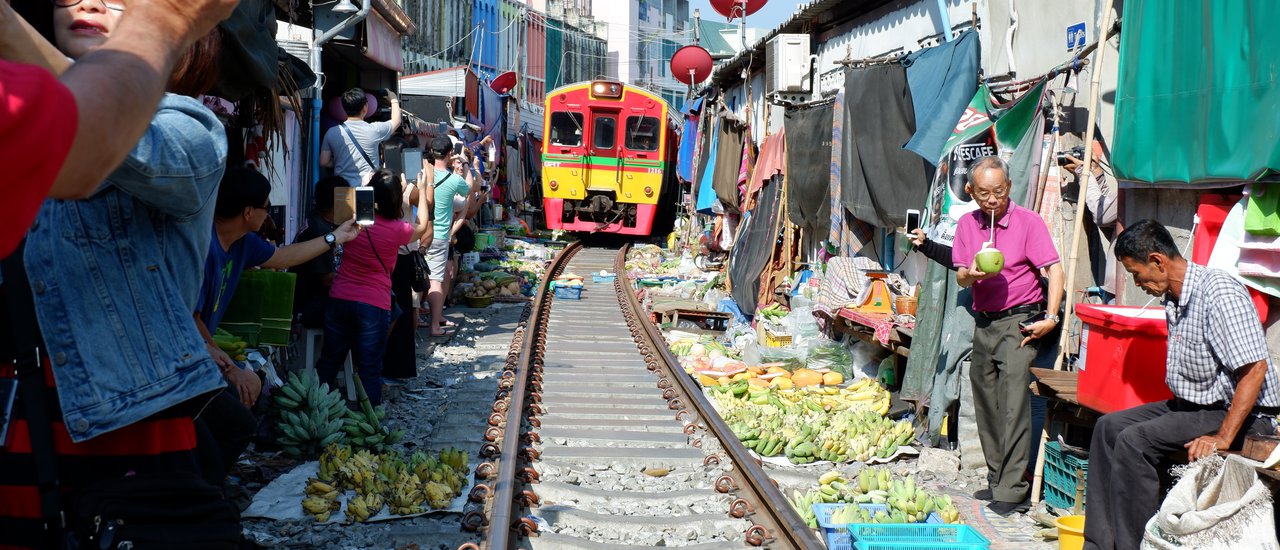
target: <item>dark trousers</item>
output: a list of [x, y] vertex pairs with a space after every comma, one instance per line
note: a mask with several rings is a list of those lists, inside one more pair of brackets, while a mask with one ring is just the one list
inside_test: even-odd
[[413, 259], [408, 255], [399, 255], [392, 276], [392, 289], [400, 311], [388, 338], [384, 364], [383, 377], [404, 379], [416, 377], [417, 373], [414, 320], [415, 312], [412, 306], [412, 282], [414, 274]]
[[1031, 438], [1030, 367], [1037, 351], [1034, 341], [1023, 348], [1019, 346], [1024, 336], [1020, 332], [1018, 324], [1033, 314], [1024, 313], [993, 320], [977, 316], [970, 370], [976, 421], [988, 472], [988, 480], [995, 501], [1020, 502], [1027, 498], [1030, 487], [1024, 476], [1028, 466]]
[[254, 413], [241, 402], [237, 390], [229, 387], [216, 395], [195, 420], [198, 456], [203, 476], [208, 482], [216, 486], [221, 486], [235, 463], [247, 447], [257, 430], [258, 421]]
[[[1202, 407], [1178, 399], [1147, 404], [1102, 416], [1095, 426], [1090, 447], [1084, 549], [1089, 550], [1131, 550], [1139, 547], [1146, 524], [1157, 511], [1161, 502], [1161, 477], [1172, 464], [1168, 455], [1185, 449], [1184, 445], [1197, 437], [1216, 432], [1226, 415], [1226, 410], [1220, 407]], [[1248, 433], [1271, 434], [1271, 419], [1249, 416], [1231, 448], [1239, 449]]]
[[321, 382], [332, 385], [350, 353], [354, 369], [358, 372], [363, 386], [371, 403], [375, 406], [381, 403], [382, 369], [391, 312], [365, 303], [333, 298], [329, 299], [326, 315], [324, 341], [321, 355], [315, 366]]

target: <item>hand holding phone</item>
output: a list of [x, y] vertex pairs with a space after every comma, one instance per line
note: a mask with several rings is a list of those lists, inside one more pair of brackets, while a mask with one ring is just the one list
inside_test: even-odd
[[1047, 319], [1047, 313], [1043, 311], [1019, 323], [1019, 329], [1022, 334], [1030, 334], [1032, 326]]
[[356, 223], [359, 225], [370, 225], [374, 224], [375, 201], [374, 194], [374, 189], [371, 187], [361, 187], [355, 189], [356, 217]]
[[418, 175], [423, 169], [423, 151], [411, 148], [402, 150], [403, 168], [403, 174], [408, 176], [408, 183], [412, 184], [416, 184]]
[[920, 227], [920, 211], [915, 209], [910, 209], [906, 211], [906, 216], [905, 233], [910, 234]]

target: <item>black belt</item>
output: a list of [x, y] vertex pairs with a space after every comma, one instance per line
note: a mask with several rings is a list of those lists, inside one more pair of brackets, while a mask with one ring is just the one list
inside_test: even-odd
[[[1229, 410], [1229, 405], [1220, 401], [1206, 405], [1198, 404], [1184, 399], [1174, 398], [1174, 405], [1172, 409], [1182, 411], [1215, 410]], [[1280, 415], [1280, 407], [1254, 406], [1250, 412], [1251, 415], [1264, 416], [1276, 416]]]
[[1019, 314], [1030, 313], [1036, 313], [1041, 311], [1046, 307], [1042, 302], [1035, 304], [1028, 304], [1020, 306], [1016, 306], [1005, 310], [993, 312], [987, 312], [979, 311], [978, 314], [987, 319], [992, 320], [999, 319]]

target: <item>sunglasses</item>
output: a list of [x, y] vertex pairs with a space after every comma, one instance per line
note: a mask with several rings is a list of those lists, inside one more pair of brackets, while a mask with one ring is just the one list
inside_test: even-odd
[[[117, 11], [124, 11], [126, 6], [124, 0], [98, 0], [105, 8]], [[54, 6], [60, 8], [70, 8], [80, 4], [83, 0], [51, 0]]]

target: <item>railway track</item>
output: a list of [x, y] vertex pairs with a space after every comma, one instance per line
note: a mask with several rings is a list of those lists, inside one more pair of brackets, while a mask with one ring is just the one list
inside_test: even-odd
[[[471, 500], [483, 504], [463, 517], [463, 528], [483, 535], [482, 541], [463, 544], [463, 549], [659, 547], [716, 548], [751, 546], [774, 548], [822, 548], [820, 542], [721, 419], [671, 355], [658, 329], [648, 319], [624, 274], [626, 250], [589, 249], [573, 243], [555, 259], [515, 333], [489, 421]], [[580, 300], [554, 299], [548, 283], [565, 270], [587, 275], [603, 270], [620, 274], [613, 283], [586, 283]]]

